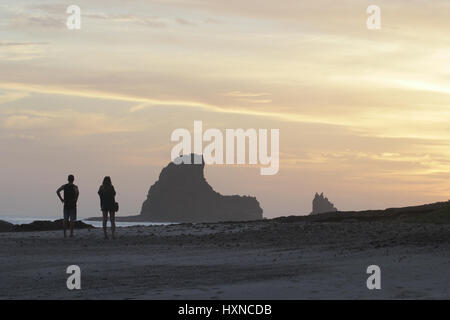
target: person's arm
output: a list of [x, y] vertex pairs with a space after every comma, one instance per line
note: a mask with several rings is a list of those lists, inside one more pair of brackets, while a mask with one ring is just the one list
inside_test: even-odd
[[112, 187], [113, 193], [114, 198], [116, 196], [116, 192], [114, 188], [115, 187]]
[[75, 197], [75, 201], [77, 202], [79, 195], [79, 190], [77, 186], [75, 186], [75, 193], [76, 193]]
[[63, 192], [64, 186], [60, 186], [62, 187], [58, 188], [56, 192], [58, 197], [63, 204], [64, 202], [64, 200], [61, 195], [62, 190]]

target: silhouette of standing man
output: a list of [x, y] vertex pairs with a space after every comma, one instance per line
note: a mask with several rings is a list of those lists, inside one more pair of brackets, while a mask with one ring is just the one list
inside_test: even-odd
[[[64, 234], [64, 238], [66, 238], [66, 234], [67, 224], [70, 220], [70, 237], [73, 237], [73, 230], [74, 226], [77, 216], [77, 201], [79, 196], [79, 192], [78, 188], [74, 183], [74, 176], [69, 174], [68, 179], [68, 183], [62, 186], [56, 191], [57, 195], [61, 201], [64, 205], [64, 209], [63, 211], [64, 215], [63, 226]], [[61, 195], [61, 191], [64, 191], [64, 199]]]

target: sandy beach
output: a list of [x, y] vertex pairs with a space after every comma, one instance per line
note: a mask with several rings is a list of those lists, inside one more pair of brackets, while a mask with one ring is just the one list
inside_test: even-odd
[[[450, 225], [389, 222], [286, 222], [270, 220], [252, 222], [123, 227], [118, 229], [118, 240], [104, 240], [101, 229], [77, 230], [75, 238], [63, 239], [61, 231], [35, 232], [14, 232], [0, 233], [0, 299], [450, 299]], [[367, 290], [366, 283], [368, 276], [366, 270], [369, 265], [378, 265], [381, 269], [382, 290]], [[81, 268], [81, 290], [68, 290], [66, 268], [74, 264]]]

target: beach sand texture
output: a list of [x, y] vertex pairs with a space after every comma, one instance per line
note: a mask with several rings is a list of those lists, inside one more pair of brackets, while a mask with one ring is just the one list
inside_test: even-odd
[[[319, 222], [265, 220], [252, 222], [174, 225], [118, 228], [118, 240], [104, 240], [101, 229], [77, 230], [75, 238], [62, 239], [62, 231], [0, 233], [0, 299], [416, 299], [450, 299], [450, 225], [391, 222]], [[73, 263], [81, 268], [81, 290], [68, 290], [66, 268]], [[367, 266], [376, 264], [381, 268], [381, 290], [367, 290]]]

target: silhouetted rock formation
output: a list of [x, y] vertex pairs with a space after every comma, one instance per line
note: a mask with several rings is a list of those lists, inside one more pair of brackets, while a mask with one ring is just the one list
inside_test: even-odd
[[311, 213], [311, 214], [315, 214], [331, 212], [336, 212], [337, 210], [334, 206], [328, 199], [329, 198], [324, 197], [323, 193], [320, 194], [316, 193], [312, 203], [313, 209]]
[[[159, 179], [150, 189], [147, 197], [142, 206], [141, 215], [127, 220], [159, 222], [208, 222], [254, 220], [262, 219], [262, 210], [256, 198], [247, 196], [224, 196], [219, 193], [215, 192], [205, 179], [204, 174], [204, 162], [202, 156], [192, 154], [182, 157], [191, 157], [191, 164], [181, 164], [177, 165], [172, 162], [161, 171]], [[199, 164], [194, 164], [194, 157], [197, 157]]]
[[[15, 225], [4, 221], [0, 221], [0, 232], [23, 232], [40, 231], [44, 231], [63, 230], [63, 219], [52, 221], [35, 221], [31, 223], [27, 224]], [[81, 221], [76, 221], [74, 227], [76, 229], [81, 229], [94, 228], [93, 226], [85, 223]]]

